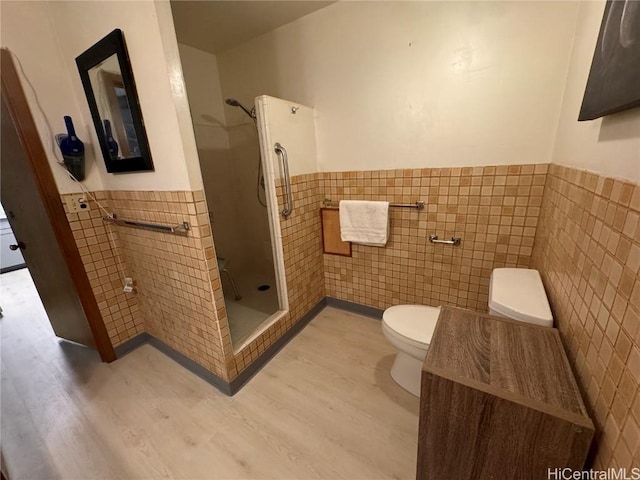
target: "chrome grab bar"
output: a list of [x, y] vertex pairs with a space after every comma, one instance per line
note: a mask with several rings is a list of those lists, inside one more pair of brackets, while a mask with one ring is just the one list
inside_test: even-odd
[[458, 245], [460, 244], [462, 239], [459, 237], [453, 237], [452, 236], [450, 240], [439, 240], [437, 235], [429, 235], [429, 240], [431, 243], [435, 243], [451, 245]]
[[291, 190], [290, 177], [289, 173], [287, 153], [286, 150], [280, 143], [276, 142], [274, 146], [275, 153], [282, 155], [283, 170], [285, 185], [285, 189], [286, 205], [281, 214], [286, 218], [291, 214], [293, 206], [293, 200]]
[[186, 235], [191, 228], [189, 222], [183, 222], [176, 226], [155, 224], [133, 220], [121, 219], [115, 214], [111, 217], [103, 217], [103, 221], [111, 223], [120, 226], [124, 226], [138, 228], [174, 234]]

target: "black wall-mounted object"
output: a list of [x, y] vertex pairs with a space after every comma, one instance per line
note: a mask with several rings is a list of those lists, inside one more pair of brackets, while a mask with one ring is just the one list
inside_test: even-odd
[[[117, 28], [76, 58], [76, 61], [107, 170], [110, 173], [115, 173], [154, 170], [134, 79], [122, 31]], [[109, 132], [105, 131], [105, 125], [109, 126]]]
[[640, 3], [636, 0], [608, 0], [606, 4], [595, 51], [578, 120], [591, 120], [640, 105]]
[[62, 153], [64, 164], [68, 171], [76, 181], [83, 181], [85, 177], [85, 154], [84, 143], [77, 137], [71, 116], [63, 116], [67, 130], [67, 134], [59, 134], [55, 135], [55, 139]]

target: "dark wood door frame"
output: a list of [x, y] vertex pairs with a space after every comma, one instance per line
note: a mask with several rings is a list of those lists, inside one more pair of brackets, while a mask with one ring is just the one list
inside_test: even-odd
[[116, 355], [94, 295], [60, 198], [50, 165], [40, 138], [11, 54], [7, 49], [3, 48], [0, 50], [1, 60], [1, 92], [6, 104], [30, 163], [30, 169], [39, 188], [40, 194], [59, 245], [62, 251], [79, 298], [95, 341], [97, 350], [103, 362], [111, 362], [116, 359]]

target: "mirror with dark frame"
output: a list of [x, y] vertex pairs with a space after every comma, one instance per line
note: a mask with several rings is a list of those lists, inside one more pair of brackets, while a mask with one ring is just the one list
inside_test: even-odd
[[122, 32], [117, 28], [75, 59], [89, 106], [107, 171], [112, 173], [154, 170], [134, 80]]

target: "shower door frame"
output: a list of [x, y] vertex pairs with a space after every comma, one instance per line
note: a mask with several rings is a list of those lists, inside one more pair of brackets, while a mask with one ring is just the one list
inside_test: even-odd
[[265, 195], [273, 259], [274, 272], [278, 297], [279, 309], [270, 316], [254, 331], [237, 345], [232, 344], [234, 354], [238, 354], [241, 350], [248, 346], [267, 329], [289, 313], [289, 303], [284, 256], [280, 218], [280, 213], [277, 199], [275, 182], [276, 176], [280, 174], [267, 121], [267, 103], [262, 97], [255, 97], [256, 117], [256, 129], [258, 134], [259, 148], [265, 187]]
[[265, 196], [269, 218], [269, 223], [276, 281], [280, 310], [273, 315], [278, 316], [274, 321], [285, 315], [289, 310], [289, 304], [284, 257], [280, 214], [276, 192], [275, 179], [279, 172], [275, 161], [277, 160], [267, 122], [267, 104], [262, 97], [256, 97], [255, 102], [257, 127], [259, 142], [260, 155], [265, 182]]

